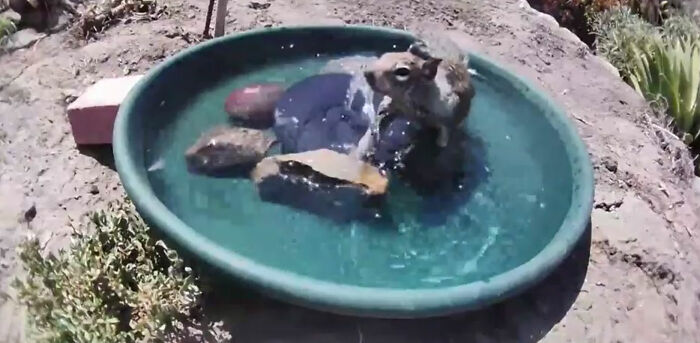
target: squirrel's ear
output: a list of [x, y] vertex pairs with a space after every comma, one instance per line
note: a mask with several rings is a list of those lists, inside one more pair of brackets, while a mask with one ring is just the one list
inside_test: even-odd
[[433, 58], [431, 57], [426, 60], [423, 64], [421, 68], [422, 75], [426, 78], [430, 80], [434, 79], [437, 73], [437, 68], [438, 70], [439, 65], [442, 61], [442, 59], [438, 58]]

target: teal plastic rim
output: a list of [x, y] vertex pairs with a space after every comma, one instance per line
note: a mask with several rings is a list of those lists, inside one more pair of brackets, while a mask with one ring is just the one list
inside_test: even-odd
[[345, 30], [374, 33], [390, 37], [413, 38], [410, 33], [393, 29], [365, 26], [300, 26], [259, 29], [213, 39], [184, 50], [152, 69], [133, 87], [120, 107], [113, 131], [113, 151], [118, 174], [127, 193], [139, 212], [146, 220], [194, 255], [265, 294], [295, 304], [335, 313], [384, 318], [413, 318], [443, 315], [481, 308], [526, 290], [546, 277], [569, 255], [587, 227], [592, 209], [594, 188], [593, 171], [586, 147], [563, 109], [540, 89], [501, 66], [477, 54], [469, 53], [470, 60], [509, 82], [540, 107], [547, 110], [543, 112], [560, 136], [570, 160], [573, 180], [571, 206], [559, 229], [550, 242], [536, 255], [524, 264], [486, 280], [451, 287], [423, 289], [394, 289], [351, 286], [319, 280], [265, 265], [221, 247], [215, 242], [203, 236], [176, 216], [158, 199], [145, 175], [145, 167], [133, 153], [144, 151], [130, 137], [129, 124], [139, 113], [135, 106], [144, 89], [150, 86], [158, 75], [171, 65], [176, 64], [186, 57], [218, 44], [228, 44], [241, 38], [284, 31]]

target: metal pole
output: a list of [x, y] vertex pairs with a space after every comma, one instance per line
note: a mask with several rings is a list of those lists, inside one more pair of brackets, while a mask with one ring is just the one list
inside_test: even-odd
[[205, 26], [203, 34], [204, 37], [210, 37], [209, 32], [213, 10], [215, 0], [209, 0], [209, 3], [206, 18]]
[[224, 33], [225, 19], [226, 21], [227, 4], [228, 0], [219, 0], [216, 13], [215, 31], [214, 36], [219, 37], [223, 35]]

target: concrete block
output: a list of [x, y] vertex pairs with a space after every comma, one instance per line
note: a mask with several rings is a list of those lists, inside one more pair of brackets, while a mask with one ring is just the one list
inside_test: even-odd
[[67, 108], [68, 116], [75, 142], [79, 145], [96, 144], [111, 144], [112, 140], [112, 134], [114, 122], [120, 105], [133, 86], [141, 79], [142, 75], [134, 75], [125, 77], [105, 79], [99, 81], [90, 87], [72, 103]]

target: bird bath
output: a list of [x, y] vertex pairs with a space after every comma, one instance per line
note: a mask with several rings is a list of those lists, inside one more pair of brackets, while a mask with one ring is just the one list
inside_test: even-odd
[[254, 83], [274, 82], [289, 85], [315, 74], [332, 58], [404, 50], [414, 39], [406, 32], [379, 28], [349, 26], [276, 28], [252, 31], [211, 40], [183, 51], [150, 71], [132, 90], [120, 109], [114, 131], [114, 156], [125, 189], [145, 219], [193, 255], [223, 271], [226, 275], [279, 299], [322, 310], [364, 316], [409, 318], [442, 315], [482, 307], [523, 291], [545, 277], [569, 254], [587, 226], [592, 206], [593, 182], [591, 166], [585, 147], [565, 113], [542, 92], [484, 57], [470, 55], [470, 67], [479, 75], [473, 79], [476, 95], [464, 130], [467, 137], [466, 172], [456, 192], [446, 195], [420, 195], [395, 178], [391, 178], [386, 206], [386, 220], [375, 222], [338, 222], [278, 204], [261, 200], [251, 179], [210, 177], [186, 172], [183, 152], [204, 130], [228, 122], [222, 103], [232, 89]]

